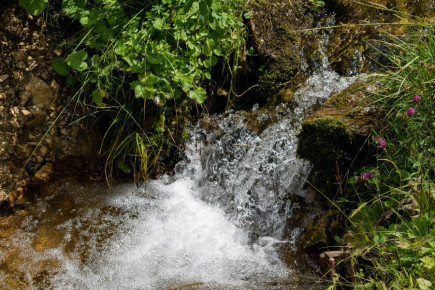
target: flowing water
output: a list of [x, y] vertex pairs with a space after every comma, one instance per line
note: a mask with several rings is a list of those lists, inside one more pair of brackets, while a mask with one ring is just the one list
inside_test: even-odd
[[[81, 184], [65, 182], [51, 185], [52, 190], [35, 198], [32, 203], [17, 208], [13, 214], [2, 217], [0, 224], [0, 285], [7, 289], [31, 288], [50, 289], [163, 289], [187, 287], [199, 289], [304, 289], [314, 284], [315, 280], [308, 279], [309, 272], [297, 253], [297, 242], [305, 224], [315, 213], [315, 197], [303, 188], [311, 166], [296, 157], [297, 135], [304, 117], [318, 107], [332, 94], [348, 86], [352, 82], [328, 70], [325, 63], [295, 94], [293, 104], [268, 111], [254, 107], [252, 111], [208, 117], [208, 126], [196, 126], [191, 129], [192, 138], [186, 145], [185, 155], [175, 168], [175, 175], [148, 181], [146, 188], [130, 184], [120, 184], [109, 190], [100, 184]], [[252, 124], [263, 124], [261, 131]]]

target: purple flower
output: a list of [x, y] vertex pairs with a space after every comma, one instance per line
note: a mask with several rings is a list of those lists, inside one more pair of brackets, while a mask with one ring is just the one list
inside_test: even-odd
[[362, 175], [363, 179], [372, 179], [374, 176], [374, 174], [370, 172], [364, 172]]
[[415, 109], [412, 107], [410, 107], [407, 111], [408, 115], [414, 115], [415, 113]]
[[361, 184], [365, 184], [368, 180], [369, 179], [370, 179], [374, 178], [374, 174], [370, 172], [365, 172], [360, 175], [356, 177], [357, 182]]
[[378, 144], [378, 148], [382, 149], [386, 147], [387, 144], [385, 138], [381, 136], [377, 136], [376, 138], [375, 136], [375, 139]]
[[413, 97], [412, 102], [417, 102], [421, 100], [421, 97], [417, 95]]

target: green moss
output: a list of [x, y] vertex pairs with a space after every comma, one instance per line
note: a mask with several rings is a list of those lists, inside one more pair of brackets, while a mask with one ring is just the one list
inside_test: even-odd
[[355, 97], [355, 94], [362, 91], [367, 85], [366, 83], [356, 82], [349, 86], [348, 88], [341, 91], [326, 101], [324, 105], [327, 107], [333, 107], [339, 109], [343, 109], [349, 106], [352, 102], [352, 98]]
[[339, 119], [328, 117], [323, 118], [309, 119], [302, 122], [302, 130], [299, 135], [299, 143], [297, 151], [299, 156], [310, 161], [325, 180], [326, 183], [331, 183], [334, 179], [337, 166], [341, 172], [345, 172], [350, 162], [356, 154], [358, 149], [356, 145], [360, 142], [355, 142], [355, 136], [347, 124]]

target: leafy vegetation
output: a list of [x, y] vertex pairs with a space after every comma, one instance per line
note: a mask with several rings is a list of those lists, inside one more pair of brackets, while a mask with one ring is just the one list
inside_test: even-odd
[[[225, 77], [238, 69], [238, 56], [243, 44], [245, 33], [242, 17], [248, 18], [242, 0], [155, 0], [143, 1], [121, 0], [63, 0], [62, 13], [78, 22], [79, 31], [73, 35], [66, 55], [52, 60], [53, 68], [61, 75], [67, 77], [69, 85], [79, 84], [83, 95], [79, 101], [91, 115], [97, 115], [106, 124], [105, 145], [102, 149], [107, 157], [107, 176], [116, 169], [144, 177], [158, 170], [161, 160], [184, 136], [184, 129], [194, 107], [204, 103], [210, 85], [218, 88], [232, 81]], [[374, 132], [368, 141], [377, 151], [375, 163], [356, 169], [347, 182], [347, 199], [335, 200], [338, 206], [347, 209], [347, 234], [335, 237], [338, 244], [351, 250], [350, 257], [337, 262], [337, 268], [344, 264], [349, 271], [346, 276], [335, 270], [332, 287], [347, 286], [359, 289], [430, 289], [434, 287], [435, 247], [434, 237], [435, 191], [433, 158], [435, 154], [434, 128], [435, 64], [435, 35], [433, 29], [425, 27], [401, 37], [393, 36], [382, 44], [388, 51], [377, 51], [389, 61], [384, 68], [384, 78], [375, 82], [379, 88], [372, 96], [379, 110], [385, 111], [384, 126]], [[20, 0], [20, 4], [30, 13], [38, 15], [48, 6], [48, 0]], [[309, 0], [316, 8], [324, 5], [323, 1]], [[340, 130], [339, 139], [347, 132]]]
[[[80, 25], [80, 29], [70, 40], [73, 45], [68, 46], [69, 53], [64, 57], [53, 58], [52, 66], [59, 75], [66, 76], [70, 85], [79, 84], [84, 93], [80, 103], [91, 110], [90, 114], [104, 113], [99, 115], [107, 125], [105, 153], [107, 157], [106, 173], [108, 177], [116, 167], [128, 174], [134, 169], [135, 174], [146, 178], [149, 173], [158, 171], [161, 156], [167, 156], [171, 149], [184, 137], [184, 129], [193, 106], [203, 104], [206, 98], [208, 87], [219, 87], [232, 81], [226, 77], [237, 70], [238, 55], [244, 41], [245, 29], [242, 21], [243, 9], [243, 2], [235, 0], [161, 0], [151, 1], [107, 0], [88, 1], [84, 0], [62, 0], [62, 14], [76, 20]], [[37, 2], [41, 5], [48, 1], [34, 0], [31, 5], [24, 6], [31, 14]]]
[[48, 0], [20, 0], [19, 3], [19, 5], [23, 7], [27, 12], [34, 15], [38, 15], [46, 9], [48, 5]]
[[389, 49], [385, 52], [380, 51], [388, 60], [383, 79], [377, 82], [380, 88], [377, 92], [373, 93], [374, 103], [387, 114], [382, 127], [374, 132], [369, 142], [377, 148], [376, 163], [356, 170], [353, 177], [349, 179], [348, 186], [351, 192], [347, 201], [341, 201], [343, 206], [354, 208], [348, 216], [348, 231], [344, 236], [335, 238], [339, 243], [352, 249], [352, 254], [350, 258], [340, 261], [342, 265], [347, 264], [351, 274], [346, 277], [335, 274], [334, 286], [347, 285], [357, 289], [433, 289], [435, 282], [433, 275], [435, 264], [435, 244], [434, 240], [435, 198], [434, 168], [435, 144], [434, 132], [435, 78], [435, 35], [432, 28], [424, 28], [401, 37], [391, 36], [391, 40], [381, 43]]

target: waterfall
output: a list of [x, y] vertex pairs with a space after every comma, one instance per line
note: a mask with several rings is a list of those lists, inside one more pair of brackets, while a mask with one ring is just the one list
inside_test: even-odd
[[[296, 274], [298, 266], [283, 260], [282, 248], [296, 250], [296, 242], [302, 232], [303, 224], [296, 226], [290, 223], [296, 211], [315, 205], [315, 198], [304, 189], [311, 165], [296, 157], [297, 137], [303, 119], [321, 105], [332, 93], [340, 91], [353, 81], [328, 70], [326, 55], [322, 64], [295, 94], [291, 105], [281, 105], [269, 111], [254, 106], [251, 111], [211, 116], [213, 129], [206, 130], [199, 125], [191, 126], [191, 140], [187, 142], [184, 157], [176, 166], [174, 175], [148, 181], [146, 188], [130, 184], [121, 184], [108, 191], [99, 185], [89, 186], [63, 184], [51, 195], [39, 198], [26, 217], [20, 219], [16, 231], [0, 243], [1, 248], [10, 250], [1, 252], [0, 284], [7, 285], [20, 282], [22, 288], [85, 289], [167, 289], [185, 284], [198, 285], [199, 289], [278, 289], [299, 288]], [[260, 130], [252, 125], [253, 115], [258, 123], [266, 124]], [[16, 266], [5, 266], [8, 259], [16, 259]], [[305, 220], [315, 213], [306, 209]], [[21, 274], [13, 277], [12, 272]]]

